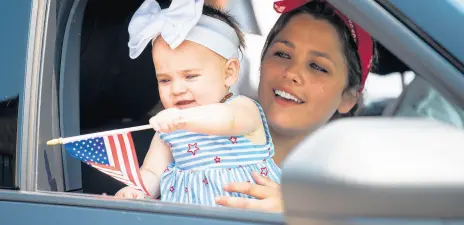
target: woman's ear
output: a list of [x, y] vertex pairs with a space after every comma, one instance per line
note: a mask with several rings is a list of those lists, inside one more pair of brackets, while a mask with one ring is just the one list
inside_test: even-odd
[[338, 108], [338, 112], [341, 114], [345, 114], [349, 112], [358, 102], [359, 96], [360, 98], [360, 94], [357, 90], [353, 89], [349, 89], [351, 90], [348, 90], [343, 93], [342, 100]]
[[240, 68], [240, 63], [238, 59], [234, 58], [232, 58], [227, 61], [224, 67], [225, 81], [225, 85], [228, 87], [230, 87], [237, 82], [239, 74]]

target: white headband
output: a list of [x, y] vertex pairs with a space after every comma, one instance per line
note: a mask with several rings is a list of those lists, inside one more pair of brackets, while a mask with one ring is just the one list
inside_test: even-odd
[[185, 40], [193, 41], [206, 47], [227, 59], [238, 58], [239, 39], [234, 29], [223, 21], [208, 16], [202, 15], [204, 0], [172, 0], [170, 7], [166, 9], [162, 9], [156, 0], [146, 0], [135, 13], [130, 21], [128, 29], [130, 37], [128, 44], [130, 58], [134, 59], [138, 57], [149, 43], [160, 35], [170, 46], [173, 50], [177, 47]]

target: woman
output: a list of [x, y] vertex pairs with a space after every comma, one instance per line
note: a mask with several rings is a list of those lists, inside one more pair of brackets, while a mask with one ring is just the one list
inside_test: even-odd
[[[374, 47], [371, 36], [324, 1], [294, 0], [275, 2], [275, 9], [283, 13], [269, 33], [262, 53], [260, 82], [258, 90], [258, 97], [267, 117], [276, 151], [274, 159], [277, 164], [281, 163], [293, 148], [309, 134], [333, 119], [343, 117], [353, 116], [357, 109], [357, 103], [369, 70], [374, 52]], [[256, 173], [253, 176], [257, 184], [247, 183], [232, 183], [223, 188], [227, 191], [244, 193], [255, 197], [260, 200], [226, 197], [221, 197], [216, 200], [218, 204], [231, 207], [256, 209], [274, 212], [283, 212], [280, 189], [279, 185]]]

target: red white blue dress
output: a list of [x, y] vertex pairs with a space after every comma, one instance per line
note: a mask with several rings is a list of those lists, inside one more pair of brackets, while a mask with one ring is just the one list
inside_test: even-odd
[[[223, 191], [223, 186], [232, 182], [254, 182], [252, 175], [252, 171], [256, 171], [262, 175], [267, 177], [280, 184], [281, 169], [274, 162], [272, 158], [274, 154], [274, 147], [264, 113], [260, 105], [255, 101], [260, 112], [266, 136], [266, 144], [253, 144], [248, 139], [243, 136], [217, 136], [191, 132], [181, 130], [170, 133], [160, 133], [160, 137], [170, 148], [172, 152], [174, 160], [166, 169], [161, 179], [161, 200], [171, 202], [215, 206], [215, 198], [218, 196], [229, 196], [251, 198], [251, 196], [238, 193], [231, 193]], [[233, 101], [234, 96], [225, 101]]]

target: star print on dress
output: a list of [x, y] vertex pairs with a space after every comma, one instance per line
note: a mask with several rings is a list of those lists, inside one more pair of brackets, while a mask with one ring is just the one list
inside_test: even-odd
[[215, 163], [220, 163], [220, 159], [217, 155], [214, 159]]
[[188, 144], [188, 148], [187, 152], [193, 153], [191, 154], [195, 156], [196, 155], [196, 151], [200, 150], [200, 149], [197, 144], [198, 143], [193, 143], [195, 144]]
[[233, 136], [231, 136], [228, 140], [233, 144], [239, 143], [237, 141], [237, 137]]
[[185, 187], [185, 192], [188, 193], [188, 189], [189, 188]]
[[262, 167], [261, 170], [261, 175], [266, 176], [267, 176], [269, 171], [268, 171], [267, 167]]
[[173, 192], [175, 190], [173, 186], [170, 187], [170, 192]]
[[209, 184], [207, 178], [204, 178], [202, 182], [206, 185]]
[[165, 170], [164, 171], [164, 172], [168, 172], [169, 170], [169, 168], [167, 166]]

